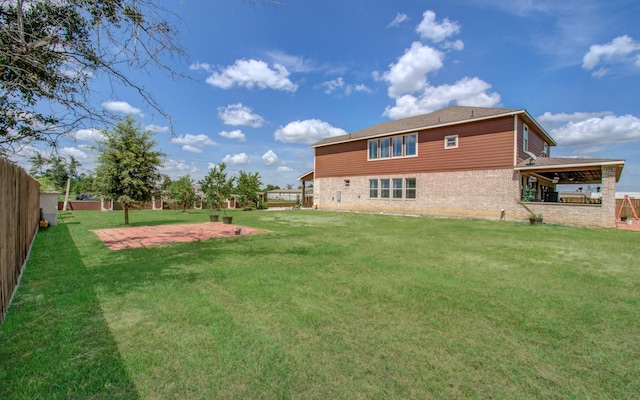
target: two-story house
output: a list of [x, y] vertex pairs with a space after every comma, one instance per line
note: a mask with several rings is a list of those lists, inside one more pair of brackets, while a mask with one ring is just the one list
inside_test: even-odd
[[[521, 204], [522, 200], [534, 213], [543, 213], [545, 222], [589, 226], [615, 227], [615, 187], [624, 165], [624, 160], [600, 159], [551, 158], [551, 149], [557, 142], [523, 109], [489, 108], [453, 106], [431, 113], [382, 123], [345, 135], [324, 139], [311, 146], [315, 151], [313, 172], [301, 177], [303, 181], [314, 180], [314, 208], [325, 209], [420, 214], [425, 215], [513, 220], [525, 220], [529, 214]], [[598, 197], [563, 199], [555, 188], [563, 184], [588, 184], [598, 188]]]

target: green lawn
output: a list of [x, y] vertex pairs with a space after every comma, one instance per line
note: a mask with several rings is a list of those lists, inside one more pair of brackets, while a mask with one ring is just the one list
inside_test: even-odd
[[[38, 233], [22, 283], [0, 332], [0, 399], [101, 398], [174, 398], [178, 399], [285, 398], [315, 399], [336, 398], [638, 398], [640, 390], [640, 235], [636, 232], [511, 223], [311, 211], [254, 211], [233, 213], [235, 224], [267, 229], [272, 233], [110, 252], [90, 229], [121, 226], [123, 213], [69, 212], [59, 215], [59, 225]], [[134, 225], [207, 221], [207, 212], [135, 211], [130, 216]]]

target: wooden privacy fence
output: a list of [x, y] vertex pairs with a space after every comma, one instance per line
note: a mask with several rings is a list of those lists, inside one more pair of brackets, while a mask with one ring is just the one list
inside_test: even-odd
[[28, 175], [24, 170], [10, 163], [6, 159], [0, 158], [0, 324], [4, 321], [13, 293], [16, 288], [32, 242], [38, 229], [39, 217], [39, 183]]
[[[623, 209], [620, 216], [625, 216], [631, 218], [633, 217], [633, 213], [628, 203], [622, 201], [625, 199], [617, 198], [616, 201], [616, 216], [622, 207]], [[637, 214], [640, 216], [640, 198], [629, 198]]]

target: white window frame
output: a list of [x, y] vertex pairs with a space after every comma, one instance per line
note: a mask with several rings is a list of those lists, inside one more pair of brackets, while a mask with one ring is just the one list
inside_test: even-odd
[[[405, 188], [404, 186], [405, 198], [407, 200], [415, 200], [417, 197], [417, 179], [413, 177], [409, 178], [404, 178], [404, 182]], [[413, 186], [411, 189], [408, 184], [409, 181], [413, 181]], [[410, 192], [413, 193], [413, 197], [410, 197], [409, 194]]]
[[529, 129], [527, 125], [525, 124], [523, 124], [523, 151], [529, 151]]
[[[383, 199], [390, 199], [391, 191], [390, 193], [391, 187], [391, 180], [389, 179], [380, 179], [380, 198]], [[383, 186], [383, 182], [387, 182], [387, 186], [386, 188]], [[383, 195], [386, 190], [386, 196]]]
[[[378, 139], [368, 140], [368, 146], [367, 150], [368, 154], [368, 160], [378, 160], [379, 158], [379, 141]], [[371, 143], [375, 144], [375, 156], [373, 159], [371, 156], [371, 148], [372, 150]]]
[[[444, 148], [447, 149], [453, 149], [458, 148], [459, 141], [458, 136], [459, 135], [449, 135], [444, 137]], [[449, 140], [454, 138], [455, 142], [453, 145], [449, 145]]]
[[[392, 185], [392, 199], [396, 200], [400, 200], [404, 198], [403, 195], [404, 188], [403, 183], [404, 183], [402, 178], [394, 178], [393, 177], [391, 187]], [[396, 188], [396, 182], [400, 182], [400, 186]], [[397, 197], [396, 194], [400, 194]]]
[[[403, 145], [404, 152], [404, 157], [416, 157], [418, 154], [418, 137], [417, 133], [410, 133], [412, 134], [408, 134], [404, 135], [404, 140], [403, 138], [404, 146]], [[407, 151], [407, 137], [408, 137], [411, 136], [415, 137], [414, 148], [414, 154], [409, 154]]]
[[[379, 183], [378, 179], [370, 179], [369, 182], [369, 192], [370, 190], [369, 197], [372, 198], [379, 198]], [[372, 195], [373, 191], [375, 191], [375, 196]]]

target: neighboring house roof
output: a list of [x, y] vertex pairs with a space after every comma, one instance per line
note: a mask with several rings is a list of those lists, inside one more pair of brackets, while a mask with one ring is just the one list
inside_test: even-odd
[[523, 109], [495, 108], [472, 107], [466, 106], [451, 106], [446, 108], [430, 113], [381, 123], [349, 134], [324, 139], [310, 146], [311, 147], [318, 147], [340, 143], [371, 138], [393, 134], [407, 133], [415, 131], [465, 123], [507, 116], [517, 115], [521, 115], [531, 124], [535, 124], [552, 146], [557, 144], [553, 138]]
[[311, 170], [297, 178], [299, 180], [304, 181], [302, 182], [313, 181], [314, 179], [314, 170]]
[[540, 157], [533, 161], [529, 158], [518, 164], [514, 169], [519, 171], [536, 173], [549, 179], [558, 178], [558, 183], [565, 184], [576, 183], [580, 182], [587, 183], [601, 182], [601, 166], [608, 165], [612, 165], [616, 167], [616, 181], [619, 181], [620, 177], [625, 161], [621, 159], [587, 158], [566, 158]]
[[302, 189], [276, 189], [268, 191], [268, 193], [277, 193], [288, 194], [286, 193], [293, 194], [300, 194], [302, 191]]

